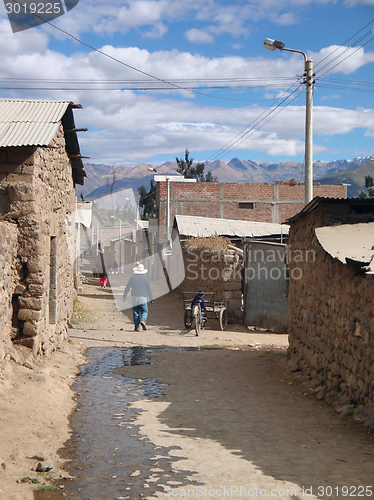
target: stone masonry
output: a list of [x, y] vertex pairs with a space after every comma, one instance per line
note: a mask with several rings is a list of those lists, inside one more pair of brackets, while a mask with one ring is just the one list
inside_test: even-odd
[[[228, 313], [230, 322], [235, 323], [242, 323], [244, 315], [241, 274], [243, 254], [242, 250], [230, 244], [230, 239], [223, 237], [211, 237], [209, 238], [192, 238], [186, 241], [183, 248], [183, 252], [185, 269], [185, 279], [179, 288], [184, 291], [195, 292], [202, 289], [206, 292], [215, 292], [215, 299], [219, 301], [228, 301]], [[205, 300], [209, 300], [209, 295], [207, 295]]]
[[339, 412], [353, 411], [368, 424], [374, 424], [374, 276], [358, 272], [357, 267], [350, 264], [345, 264], [331, 257], [320, 245], [313, 228], [326, 226], [325, 207], [322, 202], [312, 211], [292, 221], [289, 239], [291, 254], [289, 265], [290, 274], [289, 295], [289, 346], [288, 353], [291, 370], [298, 370], [311, 381], [316, 397], [334, 404]]
[[[10, 339], [32, 348], [34, 352], [47, 354], [59, 340], [66, 339], [68, 324], [75, 296], [74, 275], [66, 236], [68, 228], [68, 216], [73, 210], [75, 197], [71, 163], [65, 148], [64, 130], [61, 124], [50, 147], [18, 147], [0, 148], [0, 212], [3, 220], [0, 224], [0, 231], [3, 236], [1, 245], [1, 257], [4, 262], [1, 271], [1, 280], [3, 284], [1, 302], [3, 327], [0, 334], [3, 347], [7, 345]], [[0, 352], [0, 359], [5, 357], [4, 348]]]

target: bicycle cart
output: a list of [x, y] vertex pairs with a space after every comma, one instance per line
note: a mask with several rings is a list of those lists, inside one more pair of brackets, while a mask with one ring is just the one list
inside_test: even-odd
[[204, 325], [206, 320], [212, 318], [218, 319], [220, 328], [223, 332], [226, 329], [228, 321], [228, 301], [219, 301], [215, 299], [215, 292], [205, 292], [204, 297], [207, 309], [205, 311], [201, 311], [200, 303], [192, 308], [191, 306], [193, 298], [196, 296], [197, 292], [182, 292], [184, 308], [184, 323], [186, 328], [189, 329], [195, 328], [196, 334], [197, 336], [199, 334], [200, 330]]

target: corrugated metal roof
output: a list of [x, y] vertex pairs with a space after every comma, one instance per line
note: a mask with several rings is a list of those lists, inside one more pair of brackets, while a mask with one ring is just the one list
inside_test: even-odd
[[318, 241], [327, 253], [333, 257], [338, 259], [346, 265], [347, 259], [362, 263], [364, 265], [368, 265], [372, 262], [374, 255], [374, 222], [369, 223], [347, 224], [316, 228], [315, 231]]
[[213, 218], [188, 216], [182, 215], [176, 215], [175, 219], [179, 234], [186, 236], [199, 237], [208, 237], [216, 235], [223, 236], [250, 237], [258, 237], [285, 234], [289, 233], [289, 225], [272, 223], [257, 222], [237, 220]]
[[0, 147], [35, 146], [48, 146], [51, 142], [57, 131], [60, 121], [71, 103], [68, 101], [48, 101], [26, 100], [0, 99]]

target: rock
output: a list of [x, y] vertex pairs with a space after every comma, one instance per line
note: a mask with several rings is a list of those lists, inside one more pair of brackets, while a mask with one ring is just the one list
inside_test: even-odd
[[51, 461], [44, 461], [43, 462], [39, 462], [35, 470], [38, 472], [46, 472], [53, 469], [54, 467]]
[[325, 401], [329, 404], [332, 404], [339, 399], [340, 395], [335, 391], [329, 391], [324, 397]]
[[286, 329], [283, 327], [278, 326], [274, 326], [269, 329], [269, 330], [274, 333], [278, 334], [282, 334], [286, 333]]
[[316, 397], [316, 399], [320, 400], [324, 398], [327, 392], [327, 387], [325, 386], [319, 386], [317, 387], [310, 392]]
[[351, 405], [336, 406], [336, 410], [338, 414], [341, 414], [346, 415], [349, 411], [354, 409], [355, 407], [355, 405], [349, 404]]
[[289, 359], [287, 364], [290, 371], [293, 372], [299, 371], [299, 366], [296, 360], [290, 359]]

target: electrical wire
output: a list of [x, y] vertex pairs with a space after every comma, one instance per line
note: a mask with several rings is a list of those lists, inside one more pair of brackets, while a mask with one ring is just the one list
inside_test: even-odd
[[[186, 88], [176, 83], [155, 76], [131, 65], [126, 63], [115, 57], [81, 40], [77, 37], [48, 21], [37, 14], [30, 11], [25, 5], [21, 4], [16, 0], [11, 0], [16, 4], [22, 5], [30, 13], [45, 23], [79, 43], [96, 52], [126, 67], [142, 74], [156, 81], [164, 83], [169, 91], [171, 87], [181, 91], [197, 94], [212, 98], [228, 100], [238, 100], [236, 99], [208, 94], [199, 91], [194, 88]], [[251, 127], [251, 124], [246, 127], [231, 141], [218, 151], [218, 153], [221, 151], [220, 157], [227, 152], [233, 150], [236, 144], [241, 144], [255, 127], [260, 128], [272, 118], [269, 118], [282, 104], [288, 100], [290, 96], [288, 96], [262, 118], [261, 117], [271, 108], [269, 107], [257, 118], [261, 120]], [[328, 63], [324, 65], [321, 69], [325, 69], [330, 64], [336, 60], [340, 59], [348, 50], [369, 36], [371, 31], [365, 34], [350, 47], [331, 60], [329, 59], [333, 53], [342, 48], [342, 45], [335, 50], [316, 65], [316, 67], [324, 61], [328, 59]], [[342, 60], [338, 62], [324, 73], [318, 77], [318, 80], [355, 53], [361, 47], [350, 53]], [[347, 40], [349, 41], [374, 22], [373, 20]], [[374, 39], [374, 36], [364, 44], [364, 46]], [[288, 103], [285, 107], [302, 93], [301, 92]], [[261, 125], [261, 124], [267, 118], [269, 119]], [[278, 114], [284, 107], [277, 112]], [[292, 95], [297, 89], [290, 94]], [[47, 90], [45, 87], [43, 90]]]
[[116, 62], [126, 67], [142, 74], [156, 81], [161, 82], [169, 86], [178, 90], [191, 93], [200, 95], [211, 98], [224, 100], [235, 101], [242, 101], [242, 100], [226, 97], [213, 95], [204, 93], [199, 91], [195, 89], [182, 87], [182, 86], [167, 80], [160, 78], [140, 69], [133, 66], [99, 49], [85, 42], [84, 42], [74, 35], [48, 21], [42, 17], [28, 9], [25, 4], [21, 4], [16, 0], [12, 0], [13, 3], [22, 6], [28, 12], [45, 23], [79, 43], [84, 46]]
[[[218, 160], [234, 149], [236, 145], [240, 145], [247, 137], [255, 132], [255, 128], [257, 125], [257, 130], [261, 128], [269, 121], [273, 118], [271, 110], [264, 118], [269, 117], [267, 121], [261, 125], [261, 121], [257, 124], [253, 124], [253, 122], [241, 131], [235, 138], [228, 142], [225, 146], [209, 157], [210, 158], [214, 157]], [[351, 48], [361, 41], [368, 37], [373, 32], [371, 30], [366, 33], [350, 47], [346, 48], [342, 53], [338, 55], [322, 67], [322, 69], [326, 68], [332, 62], [338, 59]], [[338, 62], [319, 77], [318, 80], [355, 53], [363, 46], [364, 46], [374, 39], [373, 37], [353, 52], [349, 53], [344, 59]], [[346, 43], [354, 38], [371, 24], [374, 22], [374, 18], [366, 25], [362, 29], [357, 32], [344, 43]], [[327, 60], [337, 51], [344, 46], [340, 44], [340, 46], [318, 63], [317, 63], [315, 67]], [[301, 91], [296, 97], [289, 102], [274, 115], [275, 116], [286, 107], [302, 93]], [[288, 99], [284, 99], [274, 110], [278, 108], [281, 104]], [[261, 117], [269, 108], [268, 108], [259, 116]]]
[[[285, 107], [281, 107], [282, 104], [290, 99], [293, 94], [301, 87], [301, 83], [293, 92], [282, 100], [279, 104], [272, 108], [268, 107], [259, 117], [252, 121], [250, 125], [245, 128], [233, 139], [217, 152], [223, 151], [219, 154], [215, 153], [214, 155], [215, 161], [220, 159], [230, 152], [237, 148], [241, 144], [249, 137], [259, 130], [267, 123], [273, 118], [281, 112], [287, 106], [303, 93], [304, 89], [295, 96], [287, 103]], [[261, 118], [258, 122], [255, 121]], [[263, 118], [260, 117], [265, 114]], [[212, 155], [210, 158], [214, 156]]]
[[[374, 23], [374, 19], [373, 19], [368, 23], [364, 26], [364, 27], [349, 38], [338, 47], [332, 52], [326, 56], [321, 60], [314, 66], [314, 70], [316, 68], [336, 52], [343, 47], [345, 47], [347, 43], [369, 26]], [[372, 31], [371, 29], [369, 33], [373, 32]], [[364, 38], [367, 36], [366, 34]], [[356, 45], [356, 41], [355, 44], [353, 45]]]

